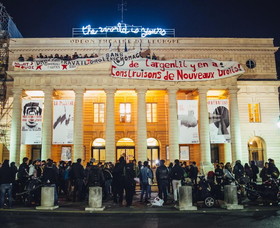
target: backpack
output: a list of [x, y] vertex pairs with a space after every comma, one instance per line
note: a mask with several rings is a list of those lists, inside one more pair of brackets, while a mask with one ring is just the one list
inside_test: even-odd
[[168, 175], [169, 177], [168, 173], [169, 175], [168, 169], [165, 167], [161, 168], [159, 170], [159, 179], [164, 180], [168, 180]]
[[101, 182], [100, 177], [100, 171], [98, 167], [97, 166], [93, 166], [90, 170], [89, 175], [89, 185], [92, 186], [100, 186], [101, 183], [99, 182]]

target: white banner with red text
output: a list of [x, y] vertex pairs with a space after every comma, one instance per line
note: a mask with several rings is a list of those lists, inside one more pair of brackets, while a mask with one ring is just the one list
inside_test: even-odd
[[16, 68], [24, 70], [39, 71], [62, 71], [75, 70], [77, 67], [96, 64], [104, 62], [109, 62], [113, 61], [118, 64], [121, 64], [127, 61], [132, 61], [130, 60], [141, 58], [141, 53], [138, 49], [133, 51], [125, 52], [110, 52], [103, 55], [99, 57], [91, 58], [80, 58], [72, 60], [63, 60], [56, 58], [51, 58], [35, 59], [35, 61], [22, 61], [24, 62], [14, 61], [12, 65]]
[[209, 127], [210, 139], [211, 143], [230, 143], [230, 123], [229, 104], [229, 100], [225, 99], [220, 99], [222, 100], [208, 100], [207, 102], [208, 106], [209, 118]]
[[74, 121], [74, 100], [54, 100], [53, 103], [53, 109], [54, 107], [53, 114], [53, 144], [73, 144]]
[[27, 100], [23, 99], [22, 101], [21, 128], [21, 144], [32, 145], [34, 145], [41, 144], [42, 130], [42, 122], [43, 100]]
[[196, 81], [213, 80], [230, 77], [242, 74], [244, 73], [244, 69], [239, 63], [232, 61], [220, 61], [212, 59], [191, 59], [187, 60], [183, 59], [179, 59], [164, 61], [155, 60], [147, 59], [141, 58], [143, 59], [132, 60], [117, 62], [112, 61], [111, 75], [116, 78], [137, 79], [164, 80], [162, 81]]

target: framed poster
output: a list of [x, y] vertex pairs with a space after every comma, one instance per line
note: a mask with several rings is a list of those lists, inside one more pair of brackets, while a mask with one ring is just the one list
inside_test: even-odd
[[61, 160], [64, 161], [71, 161], [71, 147], [69, 146], [64, 146], [63, 148], [62, 146], [61, 153]]
[[180, 146], [180, 160], [187, 161], [189, 160], [189, 146]]

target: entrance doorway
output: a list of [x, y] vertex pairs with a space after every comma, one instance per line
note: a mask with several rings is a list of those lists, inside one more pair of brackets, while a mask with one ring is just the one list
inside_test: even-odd
[[92, 144], [91, 157], [94, 158], [96, 163], [100, 162], [104, 163], [105, 161], [105, 140], [101, 138], [98, 138], [94, 140]]
[[259, 167], [263, 167], [264, 165], [264, 157], [265, 141], [260, 137], [254, 136], [256, 137], [251, 138], [248, 142], [249, 162], [250, 161], [255, 161], [256, 165]]
[[116, 158], [117, 160], [122, 156], [129, 160], [129, 161], [133, 161], [135, 158], [135, 144], [133, 140], [129, 138], [122, 138], [117, 142], [116, 151]]
[[159, 162], [160, 157], [160, 153], [159, 144], [157, 140], [153, 138], [148, 138], [147, 141], [147, 158], [150, 163], [151, 167], [155, 167]]

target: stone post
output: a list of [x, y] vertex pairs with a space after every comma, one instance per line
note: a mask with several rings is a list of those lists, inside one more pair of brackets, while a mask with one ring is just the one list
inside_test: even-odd
[[174, 162], [175, 159], [179, 159], [179, 153], [178, 134], [178, 129], [177, 110], [177, 97], [176, 97], [178, 89], [168, 89], [168, 106], [169, 126], [168, 130], [169, 134], [169, 158], [170, 162]]
[[180, 187], [179, 188], [179, 210], [197, 210], [197, 207], [195, 206], [193, 206], [192, 197], [192, 186], [182, 186]]
[[54, 202], [55, 187], [42, 187], [41, 190], [41, 206], [37, 206], [36, 209], [41, 210], [53, 210], [58, 208], [59, 206], [56, 205], [55, 207]]
[[202, 170], [202, 172], [206, 175], [209, 171], [213, 170], [213, 167], [211, 163], [211, 149], [210, 144], [209, 123], [209, 118], [207, 102], [207, 93], [208, 89], [203, 88], [198, 90], [199, 94], [199, 124], [200, 144], [200, 151], [201, 157], [200, 166]]
[[102, 207], [102, 188], [100, 187], [89, 187], [89, 207], [86, 207], [85, 210], [88, 211], [102, 211], [106, 208], [104, 207]]
[[137, 109], [137, 148], [138, 156], [137, 160], [142, 162], [147, 160], [147, 128], [146, 105], [146, 89], [137, 89], [138, 102]]
[[21, 97], [22, 93], [22, 89], [13, 88], [13, 106], [12, 115], [11, 132], [10, 147], [10, 151], [9, 158], [10, 162], [15, 162], [20, 165], [20, 155], [21, 135], [21, 109], [22, 99]]
[[84, 155], [83, 136], [83, 105], [84, 89], [76, 89], [74, 90], [75, 94], [75, 98], [74, 113], [74, 149], [73, 160], [75, 161], [79, 158], [84, 159]]
[[42, 149], [41, 158], [42, 160], [46, 160], [49, 158], [51, 158], [52, 146], [52, 128], [53, 122], [52, 124], [53, 108], [53, 97], [52, 99], [53, 94], [53, 90], [52, 88], [48, 88], [44, 90], [43, 89], [44, 95], [44, 104], [43, 117], [42, 136]]
[[226, 209], [231, 210], [240, 209], [244, 209], [244, 206], [242, 205], [238, 205], [237, 187], [236, 185], [225, 185], [224, 190], [224, 200]]
[[230, 123], [231, 141], [232, 161], [234, 162], [237, 160], [241, 160], [242, 162], [242, 156], [241, 137], [240, 130], [239, 113], [237, 95], [238, 90], [237, 88], [235, 89], [229, 89], [230, 105]]
[[105, 133], [106, 157], [105, 155], [106, 162], [114, 162], [116, 161], [116, 157], [115, 138], [115, 99], [114, 101], [116, 89], [105, 89], [106, 95], [106, 114], [105, 129]]

